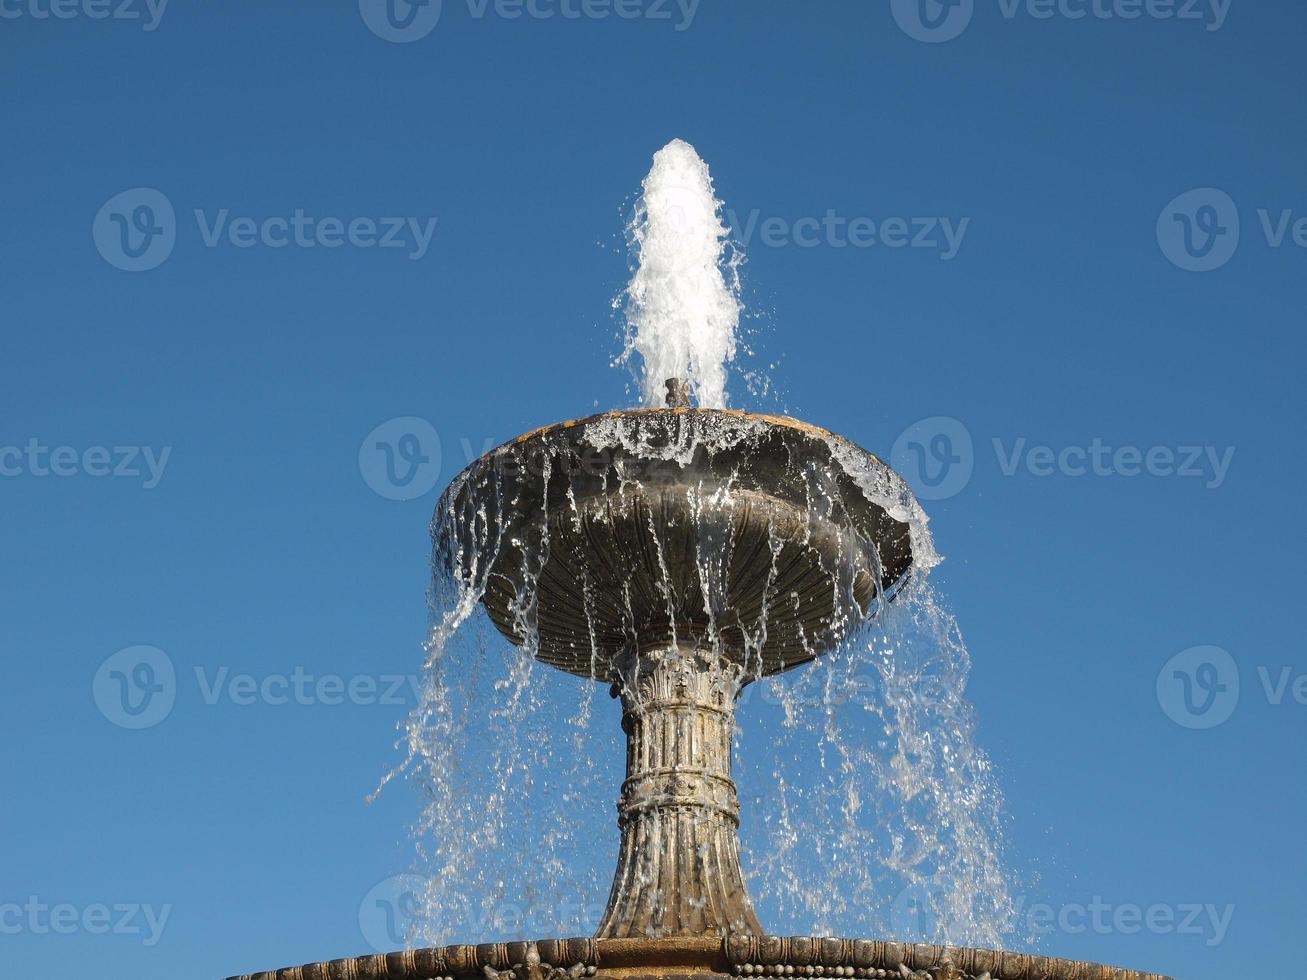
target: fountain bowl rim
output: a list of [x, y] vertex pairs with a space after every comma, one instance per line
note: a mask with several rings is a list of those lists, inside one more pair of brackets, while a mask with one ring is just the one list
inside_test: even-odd
[[[693, 482], [679, 483], [681, 470], [706, 473], [712, 468], [742, 494], [757, 494], [763, 506], [756, 514], [774, 513], [796, 524], [788, 531], [813, 552], [799, 561], [815, 570], [824, 562], [842, 560], [846, 530], [860, 536], [859, 604], [866, 613], [876, 598], [891, 602], [918, 571], [920, 507], [906, 482], [880, 457], [830, 430], [784, 415], [752, 413], [736, 409], [670, 406], [614, 410], [538, 427], [487, 451], [462, 470], [442, 493], [431, 524], [435, 568], [459, 572], [467, 536], [485, 523], [503, 528], [526, 526], [553, 511], [534, 502], [549, 493], [550, 470], [513, 464], [506, 472], [518, 483], [510, 495], [487, 489], [484, 479], [519, 453], [586, 453], [586, 447], [670, 468], [671, 485], [653, 481], [661, 501], [668, 485], [695, 486]], [[802, 476], [782, 478], [757, 472], [746, 478], [731, 469], [731, 459], [743, 460], [762, 447], [775, 460], [777, 451], [832, 467], [832, 476], [859, 501], [840, 517], [802, 517], [805, 496], [811, 492]], [[794, 626], [767, 633], [768, 648], [757, 652], [759, 677], [800, 666], [841, 640], [842, 633], [811, 617], [824, 606], [819, 596]], [[582, 651], [578, 639], [589, 631], [591, 649], [595, 644], [595, 623], [566, 622], [559, 620], [541, 631], [539, 659], [579, 676], [612, 679], [608, 673], [594, 674], [594, 650]], [[511, 620], [510, 592], [517, 571], [501, 572], [499, 562], [517, 570], [517, 560], [506, 550], [488, 568], [486, 583], [498, 583], [480, 598], [500, 632], [518, 646], [524, 641]], [[608, 660], [636, 637], [609, 617], [602, 622], [601, 659]], [[601, 457], [587, 479], [586, 500], [599, 500], [609, 494], [607, 473], [614, 460]], [[679, 457], [675, 446], [691, 447], [701, 441], [708, 446], [708, 459], [721, 458], [720, 464]], [[729, 602], [732, 607], [756, 611], [759, 599], [746, 591], [747, 603]], [[648, 642], [642, 627], [657, 627], [643, 609], [639, 643]], [[570, 609], [572, 596], [560, 596], [548, 608]], [[745, 517], [751, 528], [765, 527], [769, 518]], [[508, 537], [514, 550], [522, 545], [515, 532]], [[817, 652], [804, 637], [820, 637]], [[731, 650], [745, 642], [732, 634]], [[737, 632], [748, 627], [742, 624], [727, 627]]]
[[822, 439], [832, 439], [887, 466], [884, 460], [846, 437], [825, 428], [787, 415], [764, 413], [753, 413], [737, 409], [693, 407], [640, 407], [627, 409], [616, 409], [553, 423], [530, 430], [486, 452], [461, 472], [466, 473], [474, 469], [483, 461], [501, 451], [553, 434], [611, 419], [657, 418], [674, 416], [730, 418], [773, 425], [798, 431], [810, 436]]
[[[736, 935], [723, 936], [603, 939], [588, 937], [448, 945], [374, 954], [228, 978], [234, 980], [352, 980], [375, 977], [390, 980], [485, 980], [486, 976], [510, 974], [513, 980], [532, 980], [523, 961], [532, 948], [557, 972], [580, 963], [598, 974], [598, 980], [654, 977], [735, 980], [762, 975], [808, 975], [809, 968], [823, 978], [842, 975], [831, 968], [857, 961], [863, 975], [874, 971], [897, 980], [964, 980], [988, 974], [993, 980], [1171, 980], [1166, 975], [1036, 954], [973, 947], [821, 936]], [[540, 978], [554, 975], [554, 971], [540, 971]]]

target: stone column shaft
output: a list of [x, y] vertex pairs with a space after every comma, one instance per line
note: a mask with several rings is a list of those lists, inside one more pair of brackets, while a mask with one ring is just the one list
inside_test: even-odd
[[595, 936], [603, 938], [722, 935], [730, 933], [758, 934], [762, 932], [742, 878], [738, 845], [739, 805], [730, 770], [735, 700], [741, 687], [739, 667], [691, 646], [666, 645], [629, 655], [619, 670], [624, 729], [627, 735], [627, 773], [618, 807], [622, 844], [607, 911]]

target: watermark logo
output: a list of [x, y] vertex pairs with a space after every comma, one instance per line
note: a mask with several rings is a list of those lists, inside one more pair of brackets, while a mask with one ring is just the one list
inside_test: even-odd
[[891, 465], [911, 486], [920, 500], [942, 500], [959, 494], [970, 481], [974, 468], [975, 456], [971, 434], [965, 425], [955, 418], [941, 416], [924, 419], [913, 424], [898, 437], [891, 450]]
[[756, 699], [764, 704], [783, 707], [788, 710], [814, 706], [836, 706], [848, 704], [868, 704], [882, 683], [875, 675], [852, 675], [826, 678], [816, 685], [790, 679], [791, 674], [769, 676], [760, 682], [750, 683], [736, 697], [737, 709], [741, 709]]
[[441, 443], [438, 433], [428, 421], [416, 417], [397, 417], [377, 426], [364, 438], [358, 453], [359, 470], [364, 480], [373, 491], [386, 499], [404, 501], [423, 496], [434, 487], [439, 477], [441, 462]]
[[1022, 471], [1035, 478], [1063, 477], [1078, 478], [1087, 476], [1132, 478], [1144, 475], [1156, 478], [1202, 479], [1205, 489], [1218, 490], [1225, 482], [1235, 457], [1236, 447], [1188, 445], [1173, 446], [1159, 445], [1144, 447], [1131, 445], [1111, 446], [1098, 436], [1085, 445], [1067, 445], [1059, 447], [1031, 443], [1023, 436], [1007, 444], [997, 437], [991, 441], [1002, 476], [1013, 477]]
[[[234, 707], [407, 706], [421, 701], [424, 680], [420, 675], [391, 673], [343, 675], [334, 673], [315, 673], [298, 664], [290, 672], [275, 672], [258, 675], [235, 671], [225, 664], [211, 669], [198, 665], [193, 668], [195, 688], [204, 707], [230, 705]], [[171, 659], [163, 651], [151, 646], [136, 646], [117, 652], [99, 667], [93, 681], [93, 697], [103, 716], [121, 728], [140, 729], [157, 726], [169, 717], [179, 699], [191, 691], [185, 678], [177, 678]]]
[[1240, 680], [1238, 668], [1232, 656], [1224, 649], [1214, 646], [1195, 646], [1181, 652], [1168, 660], [1157, 676], [1156, 689], [1158, 703], [1169, 718], [1183, 727], [1198, 730], [1214, 728], [1229, 719], [1238, 705], [1240, 694]]
[[359, 8], [363, 21], [374, 34], [383, 40], [395, 43], [409, 43], [420, 40], [430, 34], [438, 24], [442, 10], [442, 0], [359, 0]]
[[158, 28], [169, 0], [0, 0], [0, 20], [14, 20], [24, 18], [35, 20], [70, 20], [81, 18], [92, 20], [140, 21], [144, 32], [152, 32]]
[[1179, 268], [1193, 272], [1209, 272], [1221, 268], [1231, 260], [1238, 249], [1240, 238], [1240, 215], [1234, 200], [1226, 192], [1213, 188], [1199, 188], [1179, 195], [1164, 208], [1157, 221], [1156, 232], [1159, 245], [1166, 258]]
[[[1164, 255], [1177, 267], [1190, 272], [1211, 272], [1223, 267], [1232, 259], [1241, 244], [1241, 217], [1237, 203], [1225, 192], [1211, 187], [1186, 192], [1169, 203], [1159, 217], [1156, 230], [1158, 243]], [[1268, 249], [1279, 250], [1289, 244], [1307, 250], [1307, 217], [1296, 213], [1292, 208], [1257, 208], [1257, 227]], [[1251, 241], [1255, 236], [1243, 235], [1243, 241]]]
[[926, 216], [888, 216], [878, 219], [867, 215], [847, 216], [828, 208], [821, 217], [810, 215], [792, 220], [778, 216], [763, 217], [756, 208], [742, 217], [732, 209], [727, 209], [725, 215], [734, 239], [749, 248], [756, 239], [765, 247], [773, 248], [793, 245], [800, 248], [818, 247], [868, 249], [878, 246], [892, 250], [907, 248], [932, 251], [941, 261], [950, 261], [958, 255], [970, 226], [970, 217]]
[[[258, 247], [273, 250], [289, 248], [334, 250], [339, 248], [403, 250], [409, 260], [418, 261], [428, 253], [439, 221], [437, 217], [395, 216], [316, 216], [299, 207], [288, 213], [258, 216], [235, 214], [229, 207], [212, 210], [197, 208], [192, 211], [202, 246], [209, 249], [228, 247], [246, 250]], [[98, 251], [113, 267], [132, 272], [148, 271], [161, 265], [172, 254], [180, 229], [171, 201], [161, 192], [148, 188], [138, 188], [117, 194], [100, 209], [93, 223], [93, 237]]]
[[1207, 948], [1219, 946], [1227, 936], [1235, 910], [1234, 905], [1196, 902], [1138, 904], [1133, 902], [1113, 903], [1094, 895], [1089, 902], [1067, 902], [1056, 906], [1041, 902], [1027, 904], [1023, 895], [1016, 900], [1014, 912], [1020, 932], [1036, 936], [1059, 934], [1073, 936], [1090, 934], [1099, 936], [1148, 934], [1163, 936], [1171, 935], [1201, 939]]
[[[1235, 446], [1193, 445], [1112, 445], [1096, 436], [1087, 443], [1058, 446], [1034, 443], [1022, 436], [1011, 440], [991, 439], [997, 469], [1002, 477], [1065, 478], [1135, 478], [1143, 476], [1171, 479], [1200, 480], [1206, 490], [1220, 489], [1229, 475], [1236, 452]], [[962, 492], [972, 477], [975, 459], [971, 434], [959, 419], [936, 417], [917, 422], [901, 434], [892, 447], [891, 464], [908, 482], [920, 500], [943, 500]]]
[[120, 192], [112, 197], [101, 207], [94, 220], [92, 230], [94, 243], [101, 256], [114, 267], [131, 272], [149, 271], [162, 264], [171, 254], [176, 242], [177, 224], [174, 209], [166, 195], [153, 188], [139, 187]]
[[[1220, 945], [1227, 936], [1235, 910], [1234, 905], [1196, 902], [1138, 904], [1133, 902], [1115, 903], [1096, 895], [1088, 901], [1072, 901], [1059, 903], [1031, 902], [1023, 895], [1016, 897], [1006, 915], [1006, 931], [1030, 936], [1067, 935], [1169, 935], [1198, 938], [1209, 948]], [[909, 884], [893, 901], [890, 911], [890, 925], [896, 935], [912, 941], [946, 942], [965, 921], [966, 910], [949, 901], [956, 891], [934, 881]]]
[[1215, 32], [1223, 27], [1233, 0], [998, 0], [1001, 15], [1006, 20], [1014, 20], [1020, 13], [1034, 20], [1048, 21], [1058, 19], [1074, 22], [1089, 19], [1101, 21], [1136, 21], [1141, 19], [1201, 23], [1208, 32]]
[[[767, 248], [795, 247], [802, 248], [911, 250], [930, 253], [942, 261], [951, 261], [958, 256], [971, 225], [970, 216], [895, 216], [847, 215], [828, 207], [821, 215], [811, 214], [794, 218], [778, 215], [765, 215], [757, 208], [742, 213], [731, 208], [716, 210], [714, 201], [702, 192], [671, 183], [648, 190], [636, 203], [627, 222], [643, 247], [647, 241], [682, 241], [714, 234], [727, 240], [726, 264], [735, 257], [735, 245], [749, 251], [757, 244]], [[702, 264], [705, 255], [693, 248], [659, 250], [658, 263], [675, 273]]]
[[71, 478], [83, 475], [96, 478], [123, 478], [140, 480], [144, 490], [151, 490], [159, 485], [172, 452], [172, 446], [164, 446], [158, 450], [151, 446], [91, 446], [84, 449], [66, 445], [49, 446], [33, 436], [24, 446], [0, 445], [0, 478], [37, 477]]
[[431, 885], [427, 879], [415, 874], [400, 874], [386, 878], [369, 890], [360, 904], [358, 914], [360, 932], [370, 947], [377, 952], [387, 952], [405, 948], [414, 939], [422, 905], [422, 896]]
[[142, 946], [154, 947], [160, 940], [173, 909], [172, 903], [159, 906], [139, 903], [93, 903], [83, 906], [67, 903], [46, 903], [36, 896], [29, 896], [25, 902], [0, 902], [0, 935], [72, 935], [77, 933], [140, 937]]
[[[727, 231], [713, 201], [702, 192], [679, 184], [663, 183], [646, 191], [636, 202], [628, 228], [640, 229], [638, 233], [644, 241], [686, 242], [697, 239], [705, 229], [721, 229], [723, 234]], [[687, 271], [703, 262], [705, 257], [693, 248], [661, 249], [658, 254], [658, 262], [673, 274]]]
[[946, 923], [941, 916], [941, 909], [947, 895], [946, 889], [938, 883], [918, 882], [910, 885], [897, 895], [891, 905], [889, 915], [892, 934], [909, 941], [932, 941], [947, 934]]
[[[1214, 646], [1196, 646], [1181, 652], [1164, 665], [1157, 677], [1157, 696], [1164, 713], [1179, 725], [1191, 729], [1210, 729], [1222, 724], [1231, 717], [1241, 701], [1241, 674], [1228, 651]], [[1269, 706], [1277, 707], [1290, 703], [1307, 707], [1307, 673], [1290, 665], [1273, 666], [1264, 664], [1256, 668], [1259, 692]]]
[[331, 673], [316, 675], [297, 665], [290, 674], [272, 673], [259, 677], [246, 673], [232, 673], [229, 667], [222, 666], [210, 674], [204, 667], [194, 667], [195, 678], [204, 704], [212, 707], [225, 700], [235, 706], [244, 707], [260, 704], [271, 706], [365, 705], [398, 706], [418, 701], [422, 682], [417, 675], [392, 674], [343, 676]]
[[[469, 19], [482, 20], [490, 16], [505, 20], [517, 20], [525, 17], [534, 20], [604, 20], [614, 17], [625, 20], [670, 21], [679, 14], [674, 30], [681, 32], [691, 27], [701, 0], [465, 0]], [[426, 37], [434, 30], [441, 16], [442, 0], [359, 0], [360, 13], [365, 24], [380, 39], [396, 43], [409, 43]]]
[[968, 27], [974, 14], [975, 0], [891, 0], [892, 15], [899, 26], [909, 37], [927, 43], [941, 43], [955, 39]]
[[1258, 666], [1258, 675], [1264, 694], [1269, 704], [1276, 706], [1283, 704], [1288, 696], [1298, 706], [1307, 706], [1307, 673], [1295, 673], [1294, 668], [1290, 666], [1282, 666], [1276, 669], [1273, 677], [1271, 668], [1264, 666]]
[[98, 708], [106, 719], [122, 728], [136, 730], [153, 727], [167, 718], [175, 705], [177, 686], [174, 665], [168, 655], [156, 646], [139, 645], [120, 650], [104, 661], [96, 672], [93, 682], [93, 697]]
[[[1131, 22], [1141, 20], [1183, 22], [1202, 25], [1207, 32], [1219, 31], [1226, 21], [1233, 0], [997, 0], [997, 10], [1003, 22], [1012, 22], [1020, 18], [1043, 22], [1057, 20], [1074, 23], [1089, 20]], [[939, 43], [955, 39], [970, 25], [974, 12], [974, 0], [891, 0], [891, 10], [898, 25], [908, 36], [926, 43]]]
[[233, 216], [228, 208], [222, 208], [210, 214], [201, 209], [193, 210], [203, 245], [211, 249], [226, 245], [242, 249], [261, 247], [277, 250], [289, 247], [337, 249], [346, 246], [358, 249], [405, 249], [410, 260], [420, 260], [428, 251], [439, 219], [397, 216], [340, 218], [334, 216], [316, 217], [297, 207], [289, 216], [275, 215], [258, 218], [246, 215]]
[[[524, 940], [543, 935], [589, 935], [596, 930], [605, 912], [603, 902], [580, 902], [560, 895], [528, 904], [499, 900], [473, 903], [465, 896], [436, 888], [437, 880], [408, 873], [391, 876], [374, 886], [359, 905], [359, 926], [366, 941], [376, 952], [387, 952], [408, 947], [423, 939], [421, 924], [434, 918], [445, 929], [468, 935], [495, 935], [502, 941]], [[593, 966], [586, 975], [595, 975]]]

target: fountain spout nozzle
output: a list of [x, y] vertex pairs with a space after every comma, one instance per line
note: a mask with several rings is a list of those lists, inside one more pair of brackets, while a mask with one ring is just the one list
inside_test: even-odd
[[691, 404], [689, 383], [677, 378], [669, 378], [664, 382], [667, 390], [666, 403], [667, 408], [689, 408]]

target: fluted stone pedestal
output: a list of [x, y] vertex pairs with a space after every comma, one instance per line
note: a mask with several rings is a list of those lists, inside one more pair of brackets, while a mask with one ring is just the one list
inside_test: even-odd
[[628, 655], [619, 663], [614, 691], [623, 700], [623, 727], [627, 736], [627, 775], [618, 805], [621, 836], [619, 860], [606, 913], [595, 936], [599, 938], [647, 938], [762, 933], [739, 868], [739, 804], [730, 771], [735, 701], [741, 688], [741, 667], [697, 648], [691, 638], [684, 647], [670, 644]]

